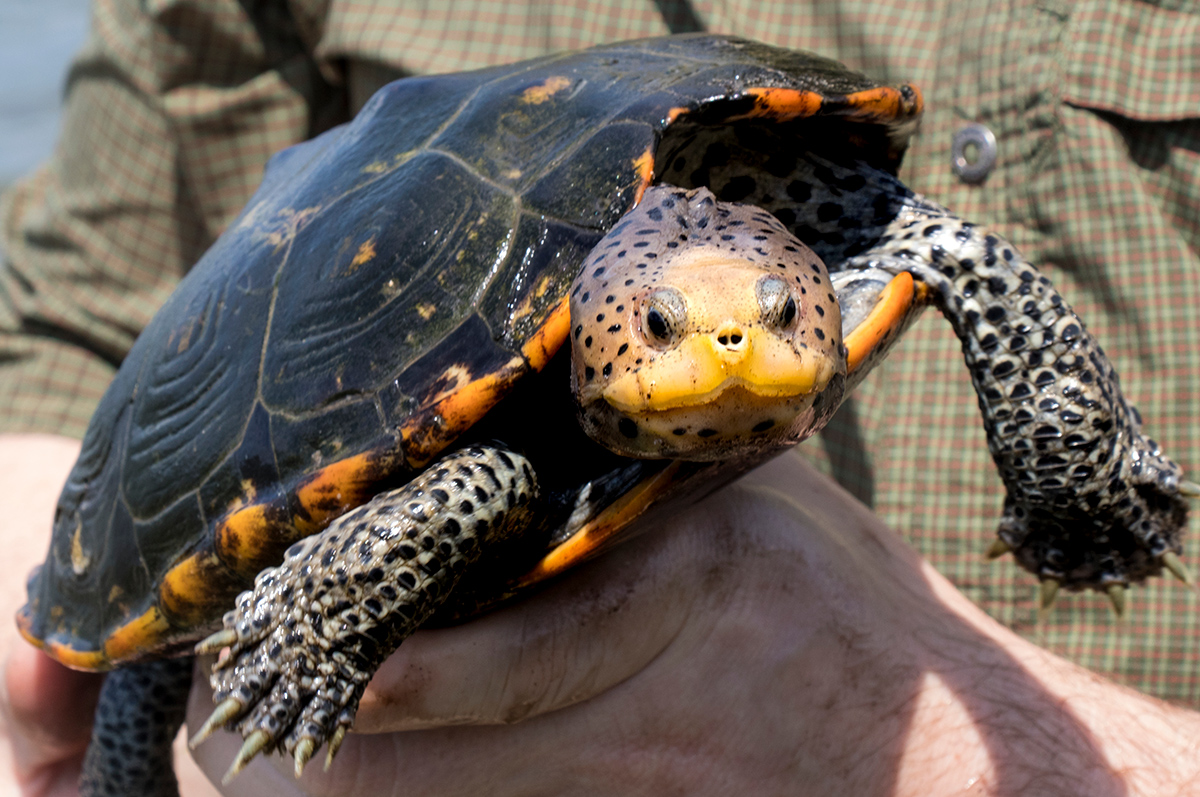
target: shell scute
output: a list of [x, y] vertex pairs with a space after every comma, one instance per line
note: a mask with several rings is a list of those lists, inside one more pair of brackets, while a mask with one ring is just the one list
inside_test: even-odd
[[531, 212], [554, 217], [571, 224], [597, 230], [609, 229], [633, 202], [645, 176], [636, 168], [633, 157], [622, 159], [610, 157], [610, 153], [642, 153], [652, 148], [656, 141], [656, 129], [643, 120], [609, 123], [580, 145], [578, 155], [564, 160], [531, 185], [522, 196], [523, 206]]
[[[436, 154], [421, 154], [384, 184], [373, 185], [344, 198], [329, 210], [328, 224], [312, 225], [300, 233], [282, 270], [263, 366], [262, 396], [268, 407], [294, 416], [312, 413], [347, 395], [375, 393], [418, 360], [457, 326], [476, 298], [494, 282], [498, 265], [504, 263], [516, 212], [512, 196], [482, 183], [459, 163]], [[351, 267], [365, 240], [376, 250], [374, 267]]]
[[481, 293], [478, 302], [479, 311], [495, 335], [513, 350], [518, 350], [533, 337], [537, 329], [565, 295], [580, 263], [603, 234], [598, 230], [584, 230], [541, 216], [523, 213], [511, 241], [511, 251], [507, 260], [489, 282], [487, 290]]

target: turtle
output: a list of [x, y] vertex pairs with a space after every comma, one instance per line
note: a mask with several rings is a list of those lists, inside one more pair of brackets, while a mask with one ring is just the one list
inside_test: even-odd
[[372, 672], [418, 626], [461, 621], [524, 592], [619, 542], [648, 508], [711, 491], [818, 431], [926, 305], [939, 308], [961, 340], [993, 456], [1008, 492], [992, 554], [1010, 553], [1042, 582], [1047, 602], [1058, 588], [1107, 590], [1119, 609], [1127, 585], [1168, 570], [1189, 582], [1179, 556], [1192, 484], [1148, 436], [1101, 348], [1048, 280], [1008, 242], [910, 190], [895, 176], [924, 104], [915, 86], [882, 86], [830, 59], [727, 36], [696, 34], [619, 43], [475, 72], [403, 79], [381, 89], [351, 122], [273, 156], [253, 200], [189, 273], [135, 343], [96, 411], [58, 504], [49, 556], [31, 578], [18, 625], [27, 639], [70, 667], [110, 671], [102, 693], [80, 788], [87, 795], [177, 794], [169, 756], [190, 681], [192, 653], [222, 653], [211, 673], [217, 707], [195, 740], [225, 726], [245, 737], [230, 777], [260, 752], [287, 751], [299, 772], [323, 744], [332, 761]]

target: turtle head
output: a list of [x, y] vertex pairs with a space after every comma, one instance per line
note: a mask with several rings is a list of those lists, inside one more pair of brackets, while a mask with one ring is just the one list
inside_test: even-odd
[[754, 207], [718, 202], [707, 189], [685, 190], [662, 185], [647, 191], [642, 201], [593, 250], [571, 289], [572, 380], [582, 424], [590, 437], [626, 456], [715, 460], [794, 443], [820, 428], [840, 402], [846, 370], [839, 307], [823, 262], [770, 215]]

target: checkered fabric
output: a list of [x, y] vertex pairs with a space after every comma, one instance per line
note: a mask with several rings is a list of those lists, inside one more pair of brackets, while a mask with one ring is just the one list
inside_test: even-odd
[[[1200, 47], [1200, 6], [1189, 0], [1153, 4], [1119, 0], [965, 2], [961, 0], [582, 0], [425, 2], [421, 0], [139, 0], [96, 0], [92, 37], [69, 74], [64, 134], [52, 161], [8, 193], [0, 207], [6, 260], [0, 273], [0, 428], [78, 435], [133, 338], [183, 274], [252, 194], [268, 155], [345, 119], [382, 82], [398, 75], [482, 67], [612, 40], [702, 29], [819, 51], [888, 83], [913, 82], [923, 88], [929, 111], [901, 173], [910, 185], [972, 220], [994, 226], [1048, 272], [1104, 344], [1153, 433], [1188, 472], [1200, 475]], [[802, 448], [915, 543], [934, 564], [992, 616], [1068, 658], [1150, 693], [1200, 708], [1200, 616], [1195, 595], [1164, 580], [1133, 591], [1127, 621], [1116, 624], [1103, 598], [1067, 596], [1040, 627], [1034, 626], [1036, 581], [1010, 563], [983, 560], [1003, 501], [956, 341], [945, 323], [929, 313], [852, 399], [823, 436]], [[951, 136], [972, 120], [987, 125], [998, 137], [999, 162], [982, 185], [965, 185], [950, 172]], [[1200, 561], [1200, 536], [1193, 531], [1184, 559]]]

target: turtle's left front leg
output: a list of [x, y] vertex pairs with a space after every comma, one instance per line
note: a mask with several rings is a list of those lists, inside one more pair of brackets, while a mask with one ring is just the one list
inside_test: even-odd
[[1122, 393], [1116, 371], [1100, 346], [1053, 285], [1001, 237], [960, 219], [893, 182], [892, 207], [900, 210], [869, 249], [846, 264], [909, 272], [933, 291], [933, 300], [957, 332], [977, 392], [989, 446], [1008, 491], [994, 555], [1011, 550], [1020, 564], [1043, 580], [1043, 605], [1048, 607], [1059, 587], [1108, 591], [1118, 614], [1123, 610], [1125, 586], [1167, 569], [1186, 582], [1190, 579], [1179, 560], [1187, 512], [1186, 496], [1197, 488], [1181, 480], [1181, 470], [1142, 429], [1141, 417]]
[[443, 603], [466, 566], [478, 559], [483, 549], [526, 528], [538, 487], [526, 458], [495, 446], [472, 446], [440, 460], [403, 488], [386, 493], [335, 521], [328, 529], [292, 546], [281, 566], [264, 570], [224, 619], [224, 629], [198, 644], [197, 651], [211, 653], [228, 646], [230, 652], [216, 664], [211, 679], [217, 709], [193, 739], [193, 746], [224, 725], [240, 733], [246, 741], [226, 776], [227, 781], [261, 751], [282, 748], [295, 757], [297, 776], [320, 744], [328, 743], [331, 760], [353, 720], [362, 693], [380, 663]]

